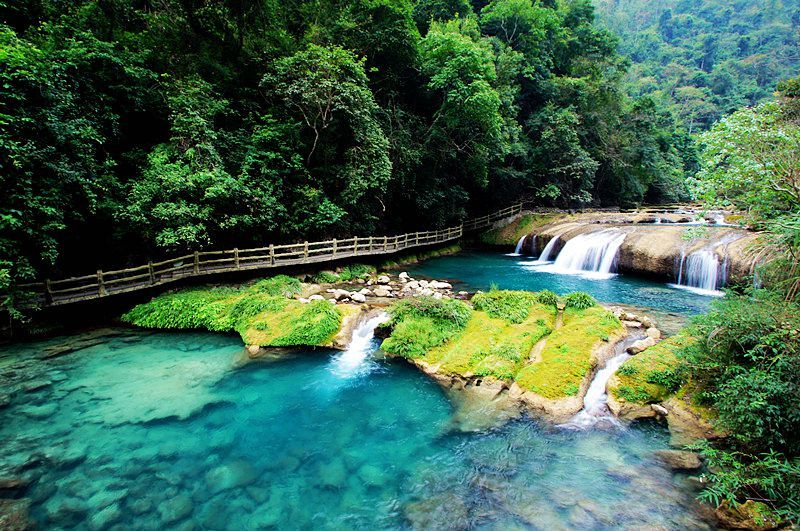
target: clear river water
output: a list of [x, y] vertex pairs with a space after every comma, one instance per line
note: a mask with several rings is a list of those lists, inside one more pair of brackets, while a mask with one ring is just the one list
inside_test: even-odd
[[[247, 362], [239, 337], [207, 333], [153, 333], [124, 329], [110, 329], [93, 333], [0, 347], [0, 376], [15, 387], [2, 389], [11, 402], [0, 410], [0, 477], [21, 477], [30, 484], [21, 495], [31, 500], [30, 513], [41, 529], [543, 529], [706, 529], [690, 479], [660, 466], [652, 452], [670, 447], [665, 427], [652, 423], [567, 430], [524, 417], [493, 429], [463, 432], [456, 405], [433, 380], [403, 362], [382, 360], [372, 333], [360, 334], [349, 351], [301, 349], [283, 351], [269, 359]], [[476, 253], [468, 253], [426, 262], [410, 271], [439, 278], [460, 278], [464, 288], [487, 288], [491, 282], [510, 288], [590, 291], [600, 299], [655, 306], [669, 311], [695, 313], [706, 303], [691, 294], [646, 281], [618, 277], [598, 282], [562, 275], [557, 286], [547, 276], [524, 269], [518, 258]]]

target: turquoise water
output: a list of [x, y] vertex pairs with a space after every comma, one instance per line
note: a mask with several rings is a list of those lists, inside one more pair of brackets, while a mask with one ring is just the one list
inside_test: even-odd
[[548, 289], [559, 294], [575, 291], [586, 291], [602, 302], [630, 305], [686, 315], [693, 315], [706, 312], [714, 298], [671, 287], [667, 284], [629, 275], [618, 275], [608, 279], [592, 279], [574, 275], [559, 274], [539, 271], [532, 267], [533, 258], [508, 256], [501, 253], [466, 251], [454, 255], [431, 259], [408, 268], [409, 274], [431, 278], [457, 280], [456, 290], [487, 290], [493, 283], [502, 289], [522, 289], [536, 291]]
[[[381, 529], [385, 528], [510, 529], [625, 528], [701, 529], [707, 527], [695, 514], [695, 503], [685, 477], [671, 473], [654, 462], [652, 451], [668, 447], [668, 436], [659, 425], [640, 425], [622, 430], [569, 431], [543, 426], [530, 419], [517, 420], [499, 429], [464, 434], [453, 428], [453, 406], [435, 382], [403, 363], [368, 358], [358, 365], [342, 363], [342, 354], [324, 349], [288, 351], [271, 359], [242, 365], [242, 347], [238, 338], [202, 333], [142, 333], [113, 329], [98, 337], [60, 338], [42, 343], [18, 345], [0, 350], [1, 393], [10, 393], [11, 404], [0, 409], [0, 477], [20, 476], [31, 482], [24, 495], [32, 500], [31, 513], [41, 528], [118, 529]], [[84, 348], [49, 359], [38, 358], [56, 353], [53, 348], [76, 342]]]

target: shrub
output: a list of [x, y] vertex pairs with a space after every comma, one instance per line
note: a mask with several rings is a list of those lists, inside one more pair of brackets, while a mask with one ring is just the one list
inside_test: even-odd
[[663, 386], [668, 392], [673, 393], [677, 392], [686, 381], [688, 376], [688, 370], [685, 365], [681, 364], [676, 366], [662, 370], [656, 370], [648, 372], [646, 379], [647, 383]]
[[525, 320], [530, 313], [531, 306], [538, 303], [538, 299], [537, 294], [530, 292], [522, 291], [492, 290], [487, 293], [481, 293], [477, 294], [473, 297], [471, 302], [476, 310], [483, 311], [492, 317], [503, 319], [511, 323], [519, 324]]
[[313, 282], [317, 284], [326, 284], [338, 282], [340, 278], [338, 274], [328, 271], [321, 271], [316, 274], [312, 279]]
[[304, 305], [301, 312], [290, 321], [290, 331], [273, 342], [271, 346], [317, 345], [327, 343], [339, 330], [341, 323], [341, 314], [335, 306], [324, 300], [316, 300]]
[[650, 396], [644, 388], [637, 386], [636, 388], [626, 385], [620, 385], [615, 392], [616, 396], [629, 402], [640, 403], [646, 403], [650, 400]]
[[351, 264], [353, 265], [344, 266], [338, 274], [341, 281], [349, 281], [368, 276], [376, 271], [375, 267], [363, 264]]
[[277, 276], [261, 280], [252, 285], [248, 291], [275, 296], [291, 297], [301, 293], [302, 289], [302, 283], [296, 278], [284, 275], [277, 275]]
[[550, 306], [557, 307], [559, 299], [557, 295], [553, 292], [549, 290], [543, 290], [537, 294], [537, 299], [539, 303]]
[[621, 365], [617, 371], [617, 374], [625, 376], [632, 376], [638, 374], [638, 369], [634, 365], [630, 364], [625, 364]]
[[412, 299], [405, 299], [397, 303], [389, 310], [392, 317], [392, 334], [381, 344], [384, 351], [411, 358], [424, 356], [429, 350], [444, 343], [464, 328], [472, 315], [472, 309], [462, 301], [450, 299], [434, 299], [429, 296]]
[[566, 295], [564, 298], [565, 308], [573, 308], [579, 310], [584, 310], [596, 306], [596, 300], [589, 294], [585, 292], [574, 292]]

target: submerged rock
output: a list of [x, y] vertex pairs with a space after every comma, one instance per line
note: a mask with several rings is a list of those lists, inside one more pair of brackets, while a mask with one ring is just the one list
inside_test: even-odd
[[213, 493], [217, 493], [229, 489], [242, 487], [252, 484], [256, 478], [255, 472], [251, 465], [245, 461], [240, 460], [229, 464], [223, 465], [213, 469], [206, 474], [206, 483], [209, 489]]
[[0, 528], [4, 531], [25, 531], [30, 529], [34, 529], [34, 524], [29, 515], [29, 500], [25, 499], [0, 499]]
[[468, 509], [464, 501], [456, 493], [446, 493], [409, 504], [404, 508], [404, 515], [414, 529], [439, 529], [460, 530], [469, 528], [469, 518]]
[[188, 496], [181, 494], [159, 504], [158, 509], [161, 519], [164, 524], [171, 524], [185, 518], [191, 514], [193, 507], [192, 500]]
[[694, 452], [677, 450], [659, 450], [654, 452], [654, 456], [661, 462], [669, 468], [676, 470], [696, 470], [702, 468], [702, 462], [699, 454]]

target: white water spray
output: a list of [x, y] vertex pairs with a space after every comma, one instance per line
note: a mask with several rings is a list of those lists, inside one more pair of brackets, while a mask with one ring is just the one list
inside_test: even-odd
[[361, 375], [370, 370], [368, 363], [368, 357], [373, 351], [372, 341], [374, 337], [375, 329], [381, 324], [389, 321], [389, 315], [383, 312], [378, 315], [367, 320], [362, 323], [354, 330], [351, 341], [346, 350], [333, 358], [331, 370], [336, 375], [343, 378], [349, 378]]
[[521, 256], [522, 254], [522, 249], [524, 244], [527, 237], [527, 235], [523, 235], [520, 239], [517, 244], [514, 252], [509, 254], [508, 256]]
[[618, 252], [627, 234], [615, 229], [606, 229], [601, 231], [583, 234], [569, 240], [558, 255], [552, 267], [550, 272], [566, 274], [581, 274], [593, 278], [608, 278], [615, 273]]
[[673, 286], [706, 295], [718, 296], [723, 294], [717, 289], [724, 284], [727, 265], [727, 259], [722, 265], [718, 255], [710, 249], [702, 249], [687, 255], [683, 251], [678, 268], [678, 282]]
[[549, 261], [555, 247], [561, 237], [561, 234], [558, 234], [550, 239], [544, 248], [538, 260], [540, 262], [547, 262]]

